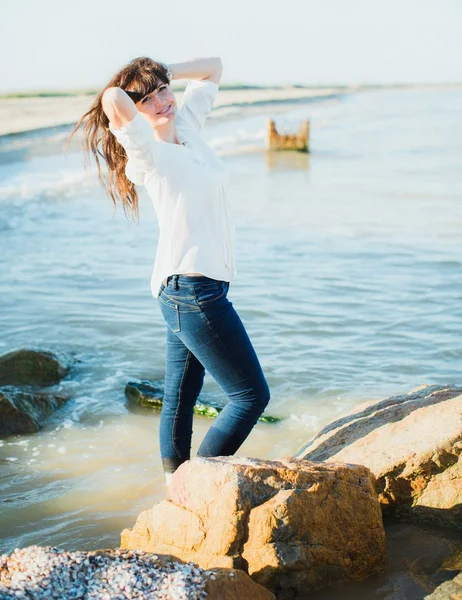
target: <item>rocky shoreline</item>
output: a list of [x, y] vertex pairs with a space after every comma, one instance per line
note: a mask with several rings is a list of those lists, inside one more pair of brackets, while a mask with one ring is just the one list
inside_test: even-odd
[[[321, 430], [293, 456], [268, 461], [249, 457], [195, 458], [183, 464], [174, 475], [165, 500], [142, 512], [134, 525], [121, 533], [121, 549], [75, 552], [35, 546], [17, 550], [0, 558], [0, 598], [157, 598], [240, 598], [289, 600], [311, 598], [323, 600], [356, 598], [361, 588], [370, 590], [370, 597], [396, 600], [462, 598], [462, 458], [462, 386], [426, 385], [402, 395], [359, 405]], [[0, 357], [0, 432], [3, 436], [38, 431], [53, 409], [58, 409], [68, 398], [59, 403], [53, 386], [66, 377], [72, 377], [77, 365], [73, 359], [37, 349], [24, 349]], [[437, 558], [425, 558], [426, 550], [438, 547]], [[396, 574], [408, 564], [409, 578]], [[399, 565], [389, 551], [397, 555], [403, 549]]]

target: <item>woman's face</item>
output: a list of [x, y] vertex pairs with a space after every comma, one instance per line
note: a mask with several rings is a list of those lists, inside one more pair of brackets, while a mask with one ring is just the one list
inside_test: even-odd
[[171, 86], [163, 83], [162, 82], [156, 90], [148, 94], [135, 104], [138, 109], [153, 127], [162, 126], [175, 119], [177, 108], [175, 96]]

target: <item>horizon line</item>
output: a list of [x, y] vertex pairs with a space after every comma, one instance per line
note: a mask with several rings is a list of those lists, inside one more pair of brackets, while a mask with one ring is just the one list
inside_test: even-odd
[[[311, 89], [340, 88], [354, 88], [358, 89], [371, 88], [417, 87], [426, 86], [434, 87], [457, 86], [462, 86], [462, 81], [458, 82], [406, 82], [384, 83], [363, 83], [359, 82], [343, 83], [313, 84], [299, 84], [295, 83], [272, 85], [237, 83], [219, 83], [220, 90], [268, 89], [288, 89], [292, 88]], [[103, 87], [87, 86], [80, 88], [60, 88], [56, 87], [40, 88], [31, 88], [20, 90], [15, 90], [0, 92], [0, 99], [28, 97], [59, 97], [85, 95], [94, 95], [103, 89]], [[184, 91], [186, 83], [177, 85], [173, 83], [172, 87], [174, 91]]]

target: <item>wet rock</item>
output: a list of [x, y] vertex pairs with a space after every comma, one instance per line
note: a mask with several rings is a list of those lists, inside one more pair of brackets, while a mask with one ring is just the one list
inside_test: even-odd
[[125, 393], [127, 400], [127, 405], [129, 408], [134, 410], [138, 407], [144, 408], [161, 409], [163, 402], [163, 389], [149, 381], [144, 380], [138, 382], [134, 381], [130, 381], [126, 384]]
[[136, 599], [167, 600], [187, 598], [191, 600], [235, 600], [274, 600], [274, 596], [253, 581], [243, 572], [222, 569], [207, 571], [191, 563], [185, 563], [174, 556], [165, 556], [133, 551], [107, 550], [67, 552], [49, 547], [32, 546], [22, 549], [17, 549], [10, 555], [0, 556], [0, 596], [2, 600], [17, 598], [52, 599], [61, 600], [65, 598]]
[[452, 580], [444, 583], [439, 586], [432, 594], [425, 596], [424, 600], [462, 600], [462, 572]]
[[8, 435], [34, 433], [40, 429], [43, 421], [47, 416], [56, 410], [68, 400], [66, 396], [47, 393], [35, 392], [26, 392], [18, 389], [12, 386], [6, 386], [0, 389], [0, 435]]
[[211, 569], [205, 572], [211, 574], [206, 584], [207, 600], [275, 600], [274, 594], [262, 586], [255, 582], [242, 570], [232, 569], [219, 568], [215, 569]]
[[366, 467], [350, 464], [322, 464], [289, 458], [272, 461], [234, 457], [195, 458], [180, 466], [172, 478], [168, 498], [141, 514], [132, 530], [125, 529], [121, 535], [121, 547], [173, 554], [184, 560], [194, 561], [203, 568], [222, 567], [243, 569], [255, 581], [279, 595], [283, 593], [293, 597], [300, 591], [311, 592], [343, 579], [361, 579], [382, 570], [385, 558], [385, 538], [380, 507], [374, 488], [375, 479]]
[[341, 461], [366, 465], [377, 478], [376, 489], [385, 515], [408, 521], [432, 523], [462, 529], [462, 387], [421, 386], [407, 394], [362, 404], [356, 407], [345, 416], [324, 427], [318, 435], [296, 453], [295, 457], [325, 463]]
[[47, 351], [31, 349], [21, 349], [0, 356], [0, 386], [10, 385], [19, 386], [35, 386], [42, 387], [56, 384], [68, 374], [71, 366], [69, 357], [60, 357], [55, 353]]
[[357, 582], [343, 582], [313, 594], [302, 595], [296, 600], [370, 600], [374, 599], [389, 600], [422, 600], [427, 594], [431, 594], [441, 584], [454, 578], [460, 570], [462, 540], [459, 532], [424, 523], [414, 523], [386, 522], [385, 527], [387, 542], [387, 557], [384, 572]]
[[[128, 382], [125, 388], [125, 393], [127, 400], [127, 407], [133, 412], [141, 413], [145, 408], [156, 409], [161, 409], [163, 402], [163, 391], [162, 387], [147, 380], [137, 382], [133, 381]], [[196, 414], [210, 418], [216, 418], [223, 408], [221, 406], [208, 403], [199, 403], [198, 401], [194, 407], [194, 414]], [[272, 423], [281, 421], [281, 418], [267, 415], [263, 415], [258, 419], [263, 422]]]

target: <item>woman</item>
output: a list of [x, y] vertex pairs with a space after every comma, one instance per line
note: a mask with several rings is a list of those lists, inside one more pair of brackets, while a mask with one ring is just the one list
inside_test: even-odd
[[[174, 471], [190, 457], [194, 405], [201, 390], [206, 368], [227, 394], [229, 401], [205, 436], [198, 451], [198, 456], [207, 457], [233, 455], [241, 446], [269, 402], [269, 389], [254, 350], [243, 325], [227, 295], [230, 281], [235, 277], [233, 233], [226, 192], [228, 177], [224, 164], [199, 135], [217, 95], [222, 69], [220, 58], [205, 58], [167, 65], [142, 57], [133, 60], [115, 75], [74, 129], [73, 135], [83, 123], [86, 152], [95, 154], [99, 176], [114, 204], [121, 200], [125, 211], [138, 216], [138, 200], [135, 184], [144, 185], [154, 205], [159, 224], [159, 239], [151, 282], [152, 295], [159, 299], [162, 313], [167, 325], [167, 349], [164, 398], [160, 421], [160, 448], [163, 467], [168, 484]], [[189, 79], [180, 109], [170, 86], [171, 79]], [[106, 180], [101, 174], [99, 156], [103, 156], [108, 168]]]

